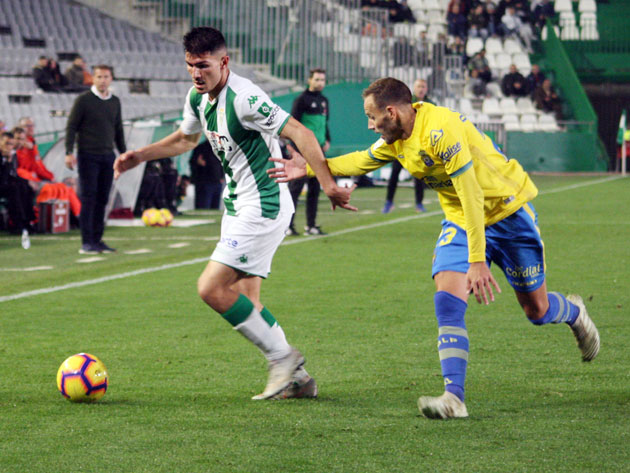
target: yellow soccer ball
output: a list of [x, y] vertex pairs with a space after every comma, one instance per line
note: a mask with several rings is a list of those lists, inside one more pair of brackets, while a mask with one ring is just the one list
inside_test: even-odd
[[161, 211], [155, 208], [149, 208], [144, 211], [142, 215], [142, 219], [143, 223], [147, 226], [164, 226], [163, 220], [164, 221]]
[[165, 208], [159, 210], [162, 216], [163, 224], [162, 226], [166, 226], [167, 227], [171, 225], [173, 221], [174, 217], [172, 213], [169, 209]]
[[108, 386], [108, 373], [106, 367], [99, 359], [92, 355], [85, 353], [79, 353], [68, 358], [62, 363], [57, 373], [57, 387], [61, 394], [72, 402], [96, 402], [104, 396]]

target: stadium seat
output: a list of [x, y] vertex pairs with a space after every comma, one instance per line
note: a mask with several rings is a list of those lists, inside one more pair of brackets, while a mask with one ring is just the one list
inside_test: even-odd
[[506, 114], [502, 116], [502, 121], [506, 131], [520, 131], [521, 128], [517, 114]]
[[471, 57], [478, 52], [484, 48], [484, 44], [482, 39], [480, 38], [468, 38], [466, 45], [466, 56]]
[[562, 11], [559, 15], [559, 24], [561, 28], [563, 28], [567, 26], [575, 26], [576, 22], [575, 15], [573, 11]]
[[414, 10], [418, 9], [419, 10], [423, 10], [425, 9], [423, 0], [408, 0], [408, 5], [410, 9]]
[[580, 32], [580, 39], [583, 40], [599, 40], [599, 34], [596, 25], [587, 25], [583, 26]]
[[580, 38], [580, 33], [576, 25], [572, 25], [570, 26], [566, 26], [562, 28], [560, 38], [562, 40], [579, 40]]
[[482, 106], [482, 112], [490, 116], [499, 116], [503, 114], [503, 113], [499, 105], [499, 99], [491, 97], [493, 98], [484, 98]]
[[578, 7], [578, 11], [581, 12], [596, 12], [597, 10], [596, 1], [594, 0], [579, 0]]
[[463, 114], [466, 115], [471, 115], [475, 112], [473, 107], [472, 104], [471, 100], [470, 100], [466, 98], [461, 98], [460, 97], [458, 110]]
[[515, 114], [519, 113], [516, 103], [514, 99], [510, 97], [506, 97], [501, 99], [500, 98], [499, 106], [503, 114]]
[[501, 99], [503, 96], [500, 86], [497, 82], [489, 82], [486, 87], [487, 92], [493, 97]]
[[500, 38], [490, 37], [485, 41], [485, 47], [487, 54], [496, 54], [504, 52], [503, 45]]
[[527, 132], [531, 132], [536, 130], [538, 120], [536, 114], [523, 114], [520, 119], [520, 124], [521, 130]]
[[512, 38], [508, 38], [504, 41], [503, 46], [503, 51], [509, 54], [513, 54], [523, 52], [523, 48], [521, 44], [518, 40]]
[[440, 10], [428, 10], [427, 13], [426, 17], [429, 24], [446, 24], [446, 18], [442, 11]]
[[572, 11], [573, 9], [572, 3], [571, 0], [555, 0], [554, 7], [554, 8], [557, 13], [568, 11]]
[[428, 11], [436, 10], [440, 11], [441, 9], [440, 5], [438, 0], [424, 0], [424, 9]]
[[584, 12], [580, 14], [580, 19], [579, 21], [580, 27], [584, 27], [584, 26], [593, 24], [597, 25], [597, 16], [595, 12]]
[[528, 73], [524, 72], [531, 70], [531, 62], [528, 54], [523, 52], [519, 53], [516, 53], [511, 56], [512, 63], [517, 67], [522, 74], [526, 76]]
[[521, 97], [516, 100], [516, 105], [519, 114], [529, 114], [536, 113], [536, 110], [532, 101], [529, 97]]
[[537, 127], [538, 130], [551, 132], [559, 130], [555, 117], [552, 115], [544, 114], [539, 117]]

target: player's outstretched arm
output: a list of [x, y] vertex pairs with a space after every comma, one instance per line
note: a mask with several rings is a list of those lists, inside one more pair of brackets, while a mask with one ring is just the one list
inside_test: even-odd
[[282, 164], [282, 167], [275, 167], [267, 170], [268, 175], [277, 182], [287, 182], [305, 177], [307, 176], [306, 160], [297, 152], [293, 152], [291, 155], [291, 159], [273, 158], [269, 158], [270, 161]]
[[192, 135], [186, 135], [180, 130], [178, 130], [157, 142], [136, 150], [128, 151], [118, 156], [113, 165], [114, 171], [114, 178], [117, 178], [124, 172], [135, 167], [143, 162], [163, 158], [176, 156], [193, 149], [199, 141], [200, 133]]
[[356, 211], [357, 208], [349, 204], [352, 191], [356, 188], [356, 184], [349, 188], [338, 187], [331, 173], [325, 158], [317, 141], [313, 133], [292, 117], [291, 116], [281, 132], [281, 136], [290, 140], [294, 143], [315, 174], [322, 188], [331, 201], [333, 210], [338, 206], [348, 210]]

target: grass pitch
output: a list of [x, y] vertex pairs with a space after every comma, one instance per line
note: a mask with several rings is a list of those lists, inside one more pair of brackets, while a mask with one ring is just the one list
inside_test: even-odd
[[[385, 189], [357, 189], [353, 201], [361, 209], [359, 213], [329, 212], [322, 196], [319, 221], [329, 237], [288, 237], [274, 259], [272, 275], [263, 285], [263, 300], [285, 329], [290, 342], [305, 352], [308, 369], [320, 385], [320, 398], [313, 401], [254, 402], [249, 399], [264, 387], [266, 376], [264, 357], [196, 296], [195, 283], [219, 235], [219, 213], [205, 213], [217, 223], [189, 228], [107, 228], [106, 241], [120, 251], [94, 263], [78, 263], [79, 233], [34, 237], [32, 249], [23, 252], [16, 237], [0, 236], [0, 472], [108, 472], [513, 472], [580, 472], [627, 471], [630, 464], [630, 354], [628, 348], [630, 195], [627, 178], [533, 176], [542, 193], [534, 202], [546, 247], [549, 289], [583, 296], [602, 337], [601, 355], [591, 364], [582, 363], [570, 331], [565, 325], [536, 327], [527, 322], [502, 274], [494, 270], [503, 292], [488, 308], [470, 300], [467, 321], [471, 344], [467, 383], [468, 420], [434, 421], [421, 417], [415, 404], [419, 395], [437, 395], [442, 391], [430, 273], [431, 256], [442, 218], [434, 192], [427, 191], [427, 214], [414, 213], [411, 188], [399, 188], [394, 213], [381, 215]], [[98, 356], [110, 370], [110, 386], [102, 402], [90, 405], [70, 404], [55, 389], [56, 368], [68, 356], [83, 350]], [[298, 207], [297, 228], [304, 225], [304, 209]], [[125, 254], [143, 248], [151, 253]], [[173, 242], [190, 245], [171, 249]]]

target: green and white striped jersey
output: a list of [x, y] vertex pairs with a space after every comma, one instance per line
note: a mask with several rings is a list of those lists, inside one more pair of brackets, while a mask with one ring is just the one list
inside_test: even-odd
[[189, 135], [203, 132], [220, 160], [226, 176], [226, 185], [223, 196], [226, 210], [229, 215], [238, 215], [240, 209], [246, 206], [254, 206], [260, 208], [262, 217], [275, 219], [281, 208], [285, 211], [293, 212], [293, 203], [286, 183], [277, 183], [268, 177], [266, 170], [274, 166], [269, 157], [282, 157], [278, 137], [291, 115], [272, 102], [265, 92], [252, 82], [230, 71], [226, 85], [215, 100], [210, 101], [208, 94], [199, 94], [193, 86], [188, 93], [183, 112], [183, 121], [180, 128], [184, 134]]

